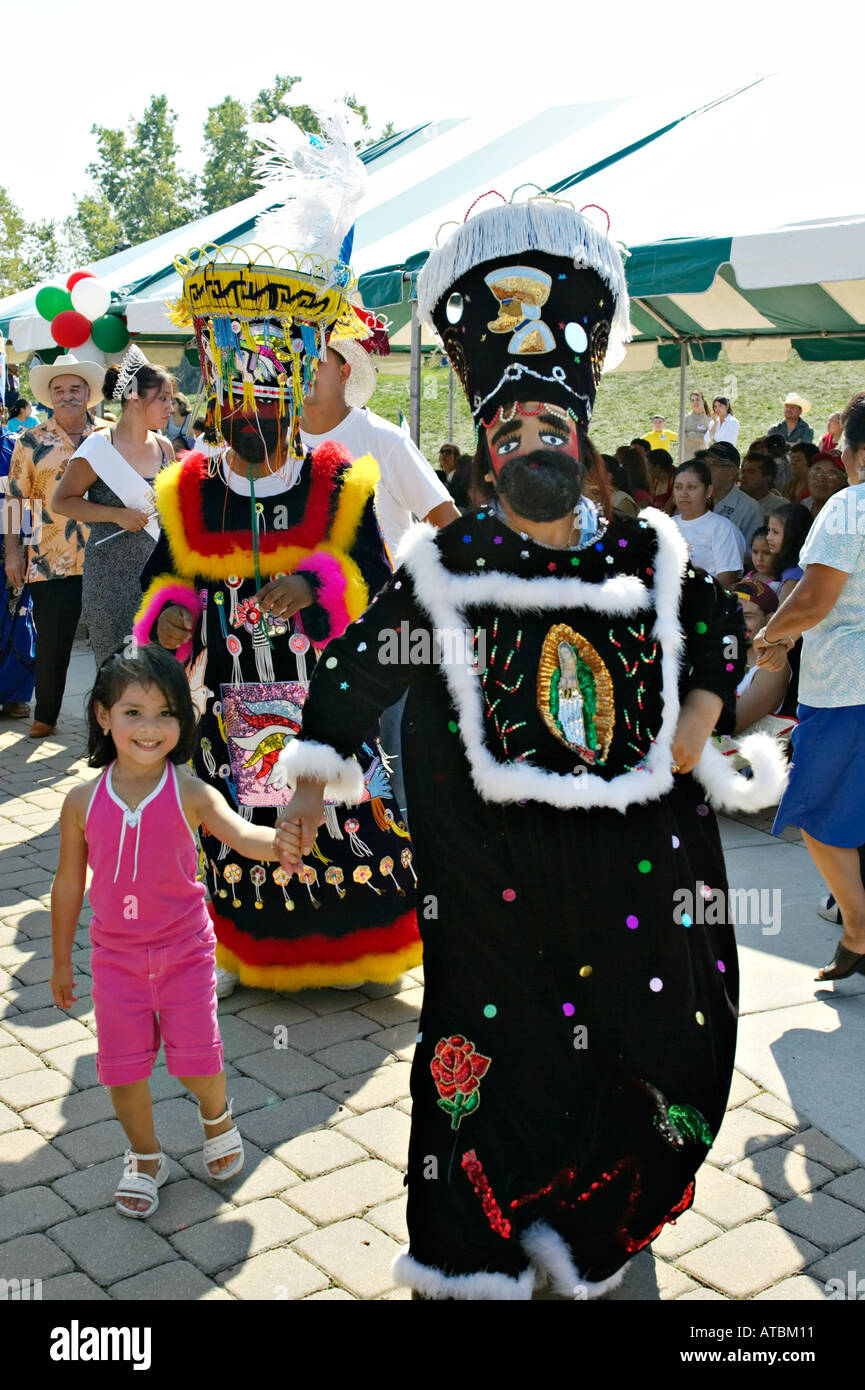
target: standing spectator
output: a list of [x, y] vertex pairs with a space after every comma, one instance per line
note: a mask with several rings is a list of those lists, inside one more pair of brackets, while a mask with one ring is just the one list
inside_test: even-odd
[[465, 456], [461, 456], [456, 445], [450, 443], [442, 445], [439, 451], [439, 468], [435, 470], [436, 474], [444, 483], [457, 506], [461, 508], [468, 508], [470, 504], [468, 496], [468, 467], [471, 461], [463, 462]]
[[164, 433], [173, 446], [176, 455], [192, 448], [194, 429], [191, 415], [190, 404], [186, 396], [177, 391], [172, 398], [171, 405], [171, 413]]
[[665, 417], [657, 412], [652, 418], [652, 429], [642, 437], [649, 445], [651, 449], [664, 448], [672, 455], [674, 445], [678, 438], [677, 432], [665, 428]]
[[674, 467], [672, 458], [667, 450], [663, 449], [651, 450], [649, 465], [652, 494], [652, 505], [662, 510], [666, 509], [672, 498], [673, 475]]
[[787, 598], [802, 578], [803, 572], [799, 563], [800, 553], [811, 526], [811, 515], [801, 503], [790, 503], [770, 516], [767, 531], [768, 547], [773, 556], [780, 580], [779, 591], [781, 602]]
[[810, 496], [809, 485], [809, 470], [814, 458], [821, 452], [815, 444], [804, 441], [798, 441], [790, 450], [790, 463], [792, 478], [791, 494], [789, 500], [802, 502]]
[[450, 475], [456, 470], [459, 454], [458, 446], [453, 443], [446, 443], [441, 446], [439, 452], [438, 467], [434, 472], [447, 487]]
[[738, 487], [739, 467], [740, 461], [738, 452], [732, 444], [722, 441], [697, 456], [704, 457], [711, 474], [713, 489], [713, 509], [715, 514], [726, 518], [736, 526], [744, 538], [745, 548], [749, 549], [755, 530], [765, 522], [762, 507]]
[[716, 578], [722, 586], [728, 587], [741, 575], [745, 550], [743, 537], [736, 527], [726, 518], [711, 511], [712, 481], [707, 464], [698, 458], [678, 467], [674, 474], [673, 493], [678, 511], [673, 519], [687, 543], [692, 564], [701, 567]]
[[16, 403], [19, 397], [19, 370], [17, 365], [7, 361], [6, 366], [6, 376], [5, 393], [3, 403], [8, 410]]
[[148, 363], [134, 346], [120, 367], [110, 366], [104, 377], [103, 396], [121, 402], [123, 414], [107, 440], [104, 436], [80, 446], [50, 500], [53, 511], [90, 527], [84, 558], [82, 609], [97, 667], [101, 666], [132, 632], [133, 621], [141, 601], [140, 575], [155, 546], [158, 531], [152, 487], [162, 466], [175, 461], [171, 443], [162, 436], [172, 407], [173, 381], [162, 368]]
[[712, 413], [704, 438], [704, 443], [708, 446], [722, 442], [735, 446], [737, 442], [740, 425], [738, 419], [732, 415], [729, 399], [725, 397], [717, 397], [713, 400]]
[[9, 473], [9, 496], [29, 506], [35, 527], [24, 545], [18, 535], [6, 536], [6, 571], [14, 588], [29, 583], [37, 632], [35, 685], [37, 702], [29, 736], [41, 739], [52, 732], [60, 712], [73, 641], [81, 610], [83, 559], [88, 528], [53, 518], [46, 505], [77, 447], [97, 427], [88, 409], [100, 399], [104, 369], [93, 362], [78, 362], [72, 354], [64, 354], [51, 365], [41, 364], [30, 370], [30, 384], [35, 397], [53, 408], [51, 419], [20, 436], [15, 446]]
[[801, 417], [810, 411], [810, 403], [796, 392], [789, 392], [783, 403], [784, 418], [776, 425], [772, 426], [767, 433], [780, 435], [788, 447], [794, 442], [802, 441], [813, 442], [813, 430]]
[[40, 422], [31, 412], [30, 403], [24, 398], [19, 398], [17, 402], [10, 408], [7, 429], [14, 436], [19, 434], [26, 429], [32, 429]]
[[771, 513], [786, 505], [786, 500], [782, 494], [774, 489], [776, 470], [775, 462], [767, 455], [749, 450], [741, 461], [739, 473], [739, 484], [742, 492], [757, 502], [763, 513], [764, 521]]
[[684, 420], [684, 441], [683, 462], [688, 461], [693, 458], [698, 450], [702, 448], [705, 441], [705, 435], [711, 424], [710, 411], [704, 396], [700, 391], [692, 391], [690, 395], [690, 410]]
[[[8, 588], [0, 543], [0, 716], [20, 720], [29, 717], [34, 684], [35, 642], [31, 597], [28, 589], [15, 586]], [[6, 483], [15, 443], [14, 437], [3, 428], [0, 432], [0, 537], [14, 530], [17, 535], [21, 524], [21, 510], [19, 505], [5, 499]]]
[[839, 450], [842, 432], [841, 413], [836, 411], [828, 416], [826, 431], [821, 438], [819, 447], [821, 452], [831, 452]]
[[837, 455], [817, 453], [812, 459], [809, 469], [809, 495], [802, 504], [811, 512], [812, 518], [816, 517], [830, 498], [847, 486], [847, 477], [842, 459]]
[[650, 479], [649, 464], [642, 451], [634, 447], [621, 446], [616, 451], [616, 458], [622, 466], [623, 474], [619, 481], [619, 486], [623, 487], [633, 498], [639, 508], [652, 505], [652, 485]]
[[637, 505], [627, 488], [624, 472], [624, 467], [616, 457], [608, 454], [600, 454], [599, 471], [609, 484], [612, 508], [631, 516], [636, 516], [638, 511]]
[[[856, 522], [865, 499], [865, 483], [851, 484], [853, 498], [830, 497], [810, 532], [801, 556], [806, 571], [797, 588], [753, 640], [761, 666], [780, 670], [788, 647], [804, 632], [799, 685], [798, 725], [792, 736], [794, 754], [788, 786], [779, 807], [772, 833], [780, 834], [789, 823], [800, 828], [808, 852], [837, 902], [844, 928], [832, 962], [818, 973], [818, 980], [840, 979], [865, 971], [865, 891], [857, 848], [865, 842], [865, 689], [861, 678], [865, 656], [865, 535]], [[853, 398], [842, 416], [845, 439], [844, 465], [851, 481], [865, 463], [865, 395], [864, 391]]]

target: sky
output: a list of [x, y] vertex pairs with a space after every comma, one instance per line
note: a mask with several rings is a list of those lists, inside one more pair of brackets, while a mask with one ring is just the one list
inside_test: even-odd
[[[858, 51], [863, 22], [843, 0], [822, 0], [819, 6], [776, 0], [665, 0], [655, 5], [630, 0], [604, 5], [573, 0], [426, 0], [370, 0], [364, 7], [334, 0], [313, 7], [284, 0], [206, 0], [145, 0], [145, 4], [107, 6], [103, 0], [46, 0], [17, 25], [18, 58], [4, 63], [3, 86], [7, 124], [0, 160], [0, 180], [28, 220], [63, 218], [74, 211], [74, 196], [87, 190], [86, 164], [96, 155], [91, 125], [122, 126], [140, 116], [151, 95], [166, 93], [177, 116], [183, 166], [193, 172], [201, 168], [201, 129], [208, 108], [228, 94], [247, 102], [278, 73], [301, 75], [315, 92], [353, 95], [368, 108], [374, 133], [391, 120], [398, 129], [428, 120], [509, 108], [521, 110], [662, 90], [667, 98], [680, 86], [690, 94], [705, 80], [707, 97], [732, 88], [761, 72], [790, 71], [790, 101], [802, 102], [814, 84], [815, 119], [829, 119], [832, 84], [856, 80], [835, 59], [849, 42]], [[791, 151], [791, 176], [802, 177]]]

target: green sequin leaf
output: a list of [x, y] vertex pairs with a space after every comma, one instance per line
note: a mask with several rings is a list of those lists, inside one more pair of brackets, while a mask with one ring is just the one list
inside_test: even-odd
[[681, 1134], [694, 1142], [703, 1142], [707, 1147], [711, 1147], [713, 1140], [713, 1136], [707, 1122], [701, 1113], [695, 1108], [689, 1105], [671, 1104], [668, 1108], [667, 1114], [670, 1124]]

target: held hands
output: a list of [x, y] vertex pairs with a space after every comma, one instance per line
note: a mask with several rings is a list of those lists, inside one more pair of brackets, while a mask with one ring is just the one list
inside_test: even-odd
[[50, 985], [55, 1004], [60, 1008], [66, 1010], [70, 1009], [73, 1002], [77, 1002], [77, 997], [73, 992], [74, 986], [72, 964], [63, 965], [55, 965], [50, 978]]
[[795, 643], [792, 639], [786, 639], [780, 644], [769, 643], [764, 636], [765, 627], [753, 637], [752, 644], [759, 668], [771, 671], [782, 671], [787, 663], [787, 653]]
[[255, 596], [258, 606], [278, 618], [289, 618], [301, 609], [310, 606], [315, 600], [316, 596], [311, 586], [302, 575], [296, 574], [275, 579], [262, 587]]
[[324, 782], [300, 781], [290, 803], [281, 810], [277, 821], [275, 842], [283, 866], [290, 874], [300, 870], [302, 858], [312, 850], [318, 828], [324, 821]]
[[191, 611], [177, 604], [173, 604], [166, 607], [159, 617], [156, 630], [157, 641], [160, 646], [168, 650], [175, 650], [190, 639], [196, 620]]

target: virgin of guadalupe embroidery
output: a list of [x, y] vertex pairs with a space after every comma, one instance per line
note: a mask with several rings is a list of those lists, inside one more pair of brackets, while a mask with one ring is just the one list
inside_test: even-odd
[[615, 711], [612, 680], [606, 665], [592, 644], [564, 623], [551, 628], [544, 639], [538, 671], [537, 697], [539, 710], [546, 725], [555, 738], [577, 754], [586, 763], [600, 765], [606, 763], [615, 727]]

